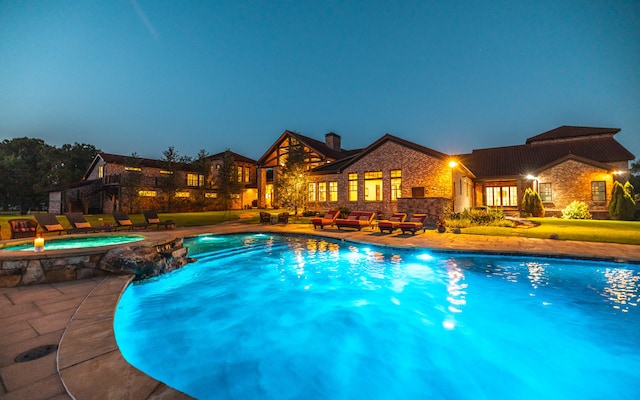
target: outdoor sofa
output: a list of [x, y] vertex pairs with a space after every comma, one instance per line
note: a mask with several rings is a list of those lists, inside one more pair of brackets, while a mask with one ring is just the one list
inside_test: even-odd
[[23, 218], [17, 219], [12, 219], [8, 221], [10, 228], [10, 239], [36, 237], [38, 224], [35, 220], [31, 219]]

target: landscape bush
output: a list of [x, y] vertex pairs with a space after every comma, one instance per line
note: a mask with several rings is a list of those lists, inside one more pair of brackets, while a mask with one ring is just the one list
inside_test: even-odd
[[615, 181], [613, 186], [612, 195], [612, 200], [609, 206], [609, 214], [612, 219], [630, 221], [635, 219], [635, 215], [637, 210], [635, 201], [632, 196], [633, 190], [633, 186], [628, 182], [623, 186], [620, 182]]
[[592, 219], [592, 216], [589, 211], [586, 203], [579, 201], [573, 201], [562, 210], [562, 218], [567, 219]]
[[544, 217], [545, 211], [541, 198], [538, 192], [533, 191], [530, 187], [525, 190], [522, 203], [525, 214], [529, 214], [534, 217]]
[[472, 209], [464, 209], [462, 212], [449, 215], [446, 219], [446, 226], [451, 229], [458, 228], [464, 228], [472, 226], [491, 226], [512, 227], [514, 226], [513, 222], [505, 219], [504, 212], [498, 209], [474, 208]]

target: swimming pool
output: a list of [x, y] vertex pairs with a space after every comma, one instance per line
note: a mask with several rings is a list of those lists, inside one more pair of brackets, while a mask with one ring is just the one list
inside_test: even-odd
[[493, 256], [384, 248], [313, 237], [249, 235], [204, 236], [184, 241], [198, 261], [168, 275], [131, 285], [123, 294], [116, 312], [114, 328], [120, 351], [130, 363], [155, 378], [200, 399], [329, 399], [488, 399], [599, 398], [613, 396], [620, 399], [636, 398], [640, 385], [640, 312], [638, 308], [639, 265], [527, 257]]
[[[63, 250], [83, 248], [105, 246], [129, 243], [144, 240], [146, 237], [139, 235], [97, 235], [95, 236], [67, 237], [54, 239], [46, 238], [44, 246], [44, 250]], [[1, 247], [0, 250], [11, 251], [34, 251], [34, 246], [33, 242], [28, 242], [20, 244]]]

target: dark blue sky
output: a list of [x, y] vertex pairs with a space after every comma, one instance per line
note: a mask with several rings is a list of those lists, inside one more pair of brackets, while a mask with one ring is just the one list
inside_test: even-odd
[[524, 144], [526, 138], [563, 125], [574, 125], [622, 128], [616, 139], [640, 158], [640, 1], [524, 1], [333, 1], [157, 1], [153, 0], [31, 1], [0, 0], [0, 139], [26, 136], [42, 138], [51, 145], [78, 142], [92, 144], [108, 152], [157, 158], [171, 145], [182, 155], [195, 156], [200, 148], [214, 154], [227, 148], [257, 160], [286, 128], [321, 140], [329, 130], [341, 135], [344, 148], [363, 148], [387, 132], [446, 153], [463, 153], [478, 148]]

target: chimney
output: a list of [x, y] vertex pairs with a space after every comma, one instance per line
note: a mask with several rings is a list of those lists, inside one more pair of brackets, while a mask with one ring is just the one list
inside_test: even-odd
[[341, 136], [335, 133], [331, 132], [325, 135], [325, 142], [327, 146], [334, 150], [339, 151], [341, 150]]

